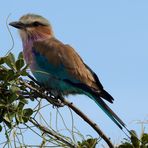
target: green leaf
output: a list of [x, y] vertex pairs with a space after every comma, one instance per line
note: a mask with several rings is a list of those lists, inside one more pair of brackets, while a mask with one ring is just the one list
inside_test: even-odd
[[22, 110], [25, 105], [26, 103], [27, 105], [27, 101], [24, 99], [22, 100], [20, 100], [18, 106], [17, 105], [18, 110]]
[[133, 148], [132, 144], [131, 144], [127, 142], [126, 142], [122, 144], [117, 147], [118, 148]]
[[97, 139], [95, 138], [96, 139], [92, 138], [90, 138], [86, 140], [81, 141], [83, 142], [78, 141], [78, 148], [95, 148], [97, 144]]
[[12, 63], [15, 63], [15, 59], [14, 55], [10, 52], [8, 55], [9, 58]]
[[18, 56], [18, 59], [23, 59], [23, 52], [20, 52]]
[[8, 114], [6, 114], [3, 118], [4, 123], [8, 126], [7, 127], [11, 129], [12, 127], [12, 122], [8, 116]]
[[21, 110], [19, 110], [15, 115], [16, 122], [19, 123], [23, 123], [24, 122], [23, 117], [23, 111]]
[[13, 54], [11, 53], [10, 52], [6, 58], [5, 57], [5, 62], [7, 65], [8, 66], [11, 68], [15, 69], [15, 58]]
[[25, 71], [27, 70], [22, 70], [21, 73], [22, 76], [27, 76], [29, 74]]
[[32, 114], [33, 114], [33, 110], [31, 108], [27, 108], [23, 110], [23, 118], [24, 122], [27, 122]]
[[11, 96], [10, 96], [8, 101], [10, 104], [14, 102], [18, 96], [17, 95], [16, 93], [12, 93]]
[[18, 99], [20, 99], [17, 107], [17, 112], [15, 116], [16, 121], [17, 123], [21, 123], [26, 122], [26, 121], [28, 118], [24, 120], [25, 116], [24, 118], [25, 114], [24, 116], [24, 110], [23, 109], [25, 105], [26, 104], [29, 102], [22, 97], [20, 95]]
[[28, 65], [26, 65], [21, 71], [21, 75], [23, 76], [27, 76], [28, 74], [26, 70], [28, 69]]
[[5, 62], [5, 58], [4, 57], [0, 57], [0, 65], [4, 63]]
[[143, 145], [147, 145], [146, 144], [148, 145], [148, 134], [146, 133], [145, 132], [142, 136], [141, 140]]
[[8, 81], [13, 80], [14, 76], [15, 75], [13, 70], [9, 69], [11, 70], [8, 70], [6, 74], [4, 75], [5, 81]]
[[11, 90], [13, 93], [17, 93], [20, 89], [20, 88], [14, 85], [11, 86]]
[[6, 108], [6, 105], [4, 104], [0, 104], [0, 109], [2, 109]]
[[140, 142], [136, 133], [134, 130], [131, 130], [131, 141], [133, 145], [135, 148], [139, 148], [140, 146]]
[[24, 60], [22, 59], [20, 59], [16, 61], [15, 65], [17, 70], [20, 70], [24, 65]]
[[27, 108], [23, 110], [23, 112], [26, 117], [30, 117], [33, 113], [33, 110], [31, 108]]

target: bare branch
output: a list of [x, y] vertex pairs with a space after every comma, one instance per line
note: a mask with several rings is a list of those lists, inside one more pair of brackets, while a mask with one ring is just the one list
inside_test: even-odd
[[28, 120], [34, 125], [39, 128], [39, 129], [45, 133], [50, 135], [54, 137], [58, 140], [64, 143], [71, 148], [76, 148], [77, 146], [70, 143], [66, 140], [57, 134], [57, 133], [50, 130], [44, 126], [40, 125], [37, 121], [33, 121], [32, 119]]
[[69, 102], [69, 101], [65, 99], [63, 102], [64, 102], [64, 104], [71, 108], [74, 112], [78, 115], [92, 127], [99, 135], [100, 136], [104, 139], [110, 148], [114, 148], [114, 147], [110, 140], [103, 132], [98, 126], [98, 125], [88, 118], [88, 116], [87, 116], [79, 109], [71, 102]]
[[[79, 109], [74, 105], [73, 104], [73, 103], [68, 101], [68, 100], [65, 99], [60, 101], [62, 101], [62, 105], [60, 102], [60, 105], [58, 101], [58, 105], [60, 106], [63, 106], [63, 104], [69, 107], [70, 108], [85, 121], [98, 133], [101, 138], [102, 136], [102, 140], [103, 138], [104, 140], [108, 145], [110, 148], [114, 148], [114, 147], [110, 140], [98, 126], [97, 124], [92, 121], [92, 120], [87, 117], [89, 116], [87, 116]], [[48, 99], [46, 100], [55, 105], [55, 102], [57, 106], [57, 101], [53, 98], [48, 96], [45, 94], [41, 92], [37, 89], [33, 87], [27, 83], [23, 81], [20, 82], [24, 84], [24, 85], [32, 90], [33, 90], [37, 93], [43, 98]]]

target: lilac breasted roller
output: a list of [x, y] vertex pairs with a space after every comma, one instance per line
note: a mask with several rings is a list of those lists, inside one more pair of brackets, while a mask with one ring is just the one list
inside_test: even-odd
[[42, 85], [49, 89], [53, 91], [55, 95], [63, 96], [73, 94], [84, 94], [96, 102], [96, 103], [109, 117], [120, 129], [126, 127], [124, 123], [109, 107], [104, 101], [103, 99], [107, 100], [108, 102], [113, 103], [113, 97], [106, 91], [104, 89], [97, 76], [93, 70], [88, 66], [84, 62], [75, 50], [69, 45], [63, 43], [56, 38], [53, 33], [52, 28], [48, 20], [43, 17], [39, 15], [32, 14], [28, 14], [21, 17], [19, 21], [15, 22], [11, 22], [10, 25], [14, 27], [19, 29], [19, 30], [23, 45], [23, 54], [27, 64], [29, 65], [32, 72], [37, 81]]

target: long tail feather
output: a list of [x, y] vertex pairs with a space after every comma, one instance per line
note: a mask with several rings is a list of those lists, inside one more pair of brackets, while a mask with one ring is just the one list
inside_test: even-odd
[[74, 83], [71, 81], [67, 79], [62, 80], [69, 84], [75, 87], [82, 89], [85, 93], [85, 94], [94, 100], [97, 104], [108, 116], [122, 131], [123, 127], [129, 132], [129, 131], [126, 127], [125, 123], [110, 109], [104, 101], [100, 98], [98, 93], [93, 91], [90, 87], [82, 83]]
[[123, 127], [126, 128], [126, 126], [124, 122], [108, 107], [110, 106], [106, 106], [108, 105], [100, 98], [93, 97], [93, 99], [97, 104], [108, 116], [122, 131]]
[[[135, 136], [138, 137], [136, 135], [127, 128], [125, 123], [110, 109], [108, 105], [107, 107], [107, 105], [101, 98], [93, 97], [93, 99], [96, 103], [108, 116], [116, 125], [120, 128], [129, 139], [132, 139], [129, 137], [131, 136]], [[123, 127], [130, 135], [130, 136], [123, 130]], [[139, 142], [143, 143], [142, 142], [142, 141], [137, 138]]]

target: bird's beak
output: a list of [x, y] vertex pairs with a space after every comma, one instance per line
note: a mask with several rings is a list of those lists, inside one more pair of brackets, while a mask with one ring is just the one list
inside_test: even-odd
[[22, 23], [18, 21], [19, 22], [13, 22], [9, 23], [9, 25], [14, 27], [18, 29], [24, 29], [25, 27], [26, 26]]

